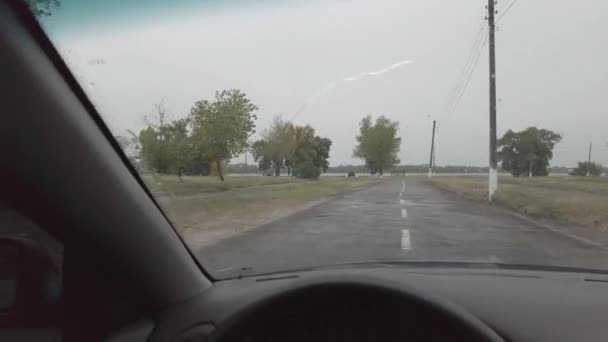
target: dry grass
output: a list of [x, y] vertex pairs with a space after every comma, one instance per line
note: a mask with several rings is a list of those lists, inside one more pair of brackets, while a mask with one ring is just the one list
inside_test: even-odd
[[[598, 229], [602, 231], [608, 230], [608, 178], [599, 177], [595, 178], [579, 177], [542, 177], [530, 179], [522, 178], [500, 177], [499, 181], [500, 185], [494, 202], [521, 213], [537, 218], [544, 218], [571, 225]], [[435, 177], [431, 182], [436, 186], [476, 200], [487, 200], [487, 177]]]
[[204, 193], [212, 193], [263, 185], [279, 184], [303, 182], [304, 181], [291, 177], [273, 177], [251, 176], [227, 176], [223, 183], [218, 177], [211, 176], [207, 177], [199, 176], [183, 176], [180, 180], [177, 176], [171, 175], [144, 175], [143, 180], [153, 193], [159, 195], [179, 196], [194, 195]]
[[[189, 229], [206, 230], [221, 229], [244, 230], [256, 225], [284, 215], [314, 201], [348, 190], [355, 190], [380, 181], [375, 177], [362, 177], [354, 179], [348, 179], [341, 177], [322, 177], [318, 180], [301, 180], [290, 177], [239, 176], [227, 177], [225, 182], [221, 182], [217, 177], [185, 177], [181, 183], [175, 176], [156, 176], [150, 187], [180, 233]], [[153, 178], [149, 177], [145, 183], [149, 183]]]

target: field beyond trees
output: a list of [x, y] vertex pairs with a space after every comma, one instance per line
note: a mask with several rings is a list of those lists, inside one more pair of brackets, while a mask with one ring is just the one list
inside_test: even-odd
[[[587, 228], [599, 231], [608, 231], [608, 178], [602, 177], [565, 177], [547, 177], [519, 178], [503, 177], [499, 178], [499, 188], [493, 202], [518, 212], [535, 218], [546, 219], [570, 226]], [[487, 201], [488, 195], [488, 177], [462, 177], [446, 176], [444, 177], [434, 177], [431, 182], [435, 186], [476, 200]]]

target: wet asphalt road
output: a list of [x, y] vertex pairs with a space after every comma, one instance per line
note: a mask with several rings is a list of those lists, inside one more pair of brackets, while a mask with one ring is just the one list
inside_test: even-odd
[[335, 264], [374, 261], [454, 261], [552, 265], [606, 269], [608, 265], [608, 251], [557, 233], [515, 216], [504, 210], [484, 203], [477, 203], [437, 189], [418, 180], [392, 176], [379, 184], [360, 191], [339, 196], [320, 205], [212, 245], [197, 253], [206, 268], [217, 278]]

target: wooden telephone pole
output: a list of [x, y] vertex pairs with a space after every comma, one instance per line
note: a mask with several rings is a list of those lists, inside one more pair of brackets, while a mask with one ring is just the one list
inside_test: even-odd
[[489, 82], [490, 116], [489, 120], [490, 124], [489, 155], [490, 166], [489, 169], [489, 201], [491, 202], [498, 187], [497, 170], [497, 163], [496, 110], [496, 82], [495, 39], [495, 0], [488, 0], [487, 10], [488, 8], [489, 42]]
[[589, 177], [591, 174], [590, 170], [591, 168], [591, 159], [592, 147], [592, 143], [590, 143], [589, 146], [588, 161], [587, 168], [587, 172], [586, 176]]
[[429, 163], [429, 167], [428, 178], [432, 178], [433, 169], [434, 163], [434, 140], [435, 136], [436, 120], [433, 120], [432, 133], [431, 147], [430, 154]]

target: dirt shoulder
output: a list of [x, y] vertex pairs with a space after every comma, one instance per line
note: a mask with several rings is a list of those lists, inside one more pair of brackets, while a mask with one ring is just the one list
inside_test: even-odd
[[[179, 185], [180, 190], [179, 194], [169, 192], [158, 197], [161, 204], [189, 246], [197, 250], [232, 236], [294, 214], [298, 212], [320, 204], [333, 197], [349, 191], [355, 191], [380, 182], [376, 177], [363, 177], [352, 179], [337, 177], [326, 177], [313, 181], [306, 181], [283, 177], [288, 179], [274, 179], [270, 177], [233, 177], [238, 179], [227, 179], [228, 184], [238, 183], [238, 186], [220, 185], [228, 190], [209, 191], [208, 188], [221, 188], [211, 180], [191, 180], [199, 190], [202, 183], [210, 182], [210, 187], [205, 187], [197, 193], [183, 184]], [[174, 187], [165, 183], [165, 189]]]

